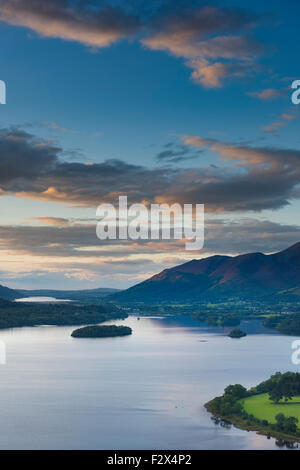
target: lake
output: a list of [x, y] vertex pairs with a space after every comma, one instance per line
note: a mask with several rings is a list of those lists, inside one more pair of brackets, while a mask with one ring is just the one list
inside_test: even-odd
[[15, 302], [20, 302], [39, 303], [53, 303], [70, 302], [70, 300], [62, 299], [57, 299], [53, 297], [46, 297], [40, 296], [38, 297], [28, 297], [16, 299]]
[[270, 333], [254, 321], [245, 322], [242, 327], [251, 334], [241, 340], [232, 340], [226, 336], [227, 329], [206, 326], [188, 317], [143, 317], [139, 320], [133, 316], [115, 323], [130, 326], [134, 334], [128, 337], [99, 339], [71, 339], [72, 327], [48, 327], [22, 328], [0, 331], [0, 340], [6, 344], [7, 364], [0, 366], [0, 400], [1, 404], [0, 449], [213, 449], [276, 449], [275, 440], [233, 428], [227, 429], [215, 424], [203, 406], [207, 401], [220, 394], [227, 385], [237, 383], [250, 387], [264, 380], [277, 371], [298, 370], [291, 362], [291, 343], [295, 338]]

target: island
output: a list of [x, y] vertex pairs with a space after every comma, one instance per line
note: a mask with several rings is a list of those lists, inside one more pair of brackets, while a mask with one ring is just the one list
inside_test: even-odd
[[300, 373], [287, 372], [283, 374], [279, 372], [266, 381], [248, 390], [239, 384], [235, 385], [229, 385], [225, 390], [223, 396], [215, 398], [204, 406], [206, 409], [213, 414], [215, 419], [220, 419], [230, 423], [241, 429], [249, 431], [255, 431], [260, 434], [291, 442], [300, 442]]
[[239, 329], [235, 329], [228, 335], [230, 338], [237, 339], [242, 338], [247, 336], [247, 334]]
[[132, 335], [132, 329], [126, 326], [106, 325], [101, 326], [97, 325], [92, 326], [88, 326], [74, 330], [71, 335], [72, 337], [77, 338], [95, 338], [114, 337]]

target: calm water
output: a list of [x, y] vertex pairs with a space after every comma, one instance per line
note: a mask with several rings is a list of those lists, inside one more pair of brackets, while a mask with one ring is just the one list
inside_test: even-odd
[[205, 402], [222, 392], [229, 383], [241, 383], [249, 388], [277, 371], [298, 370], [291, 362], [291, 343], [294, 338], [269, 334], [252, 321], [242, 327], [252, 333], [242, 340], [231, 340], [225, 336], [223, 329], [209, 328], [188, 318], [141, 318], [132, 317], [117, 323], [131, 326], [134, 332], [132, 337], [100, 339], [74, 339], [70, 337], [72, 327], [43, 327], [14, 329], [0, 332], [0, 340], [7, 344], [7, 364], [0, 366], [0, 400], [1, 406], [0, 449], [276, 449], [275, 442], [265, 437], [235, 429], [225, 429], [214, 424], [203, 406]]
[[29, 297], [17, 299], [16, 298], [15, 302], [28, 302], [33, 303], [31, 302], [38, 303], [55, 303], [60, 302], [58, 303], [65, 302], [70, 302], [70, 300], [67, 300], [57, 299], [53, 297], [46, 297], [40, 296], [38, 297]]

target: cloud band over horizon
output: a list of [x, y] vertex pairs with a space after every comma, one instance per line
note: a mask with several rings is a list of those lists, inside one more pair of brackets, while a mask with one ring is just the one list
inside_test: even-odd
[[289, 205], [291, 201], [300, 197], [299, 185], [300, 181], [300, 150], [232, 144], [216, 140], [191, 136], [182, 137], [185, 145], [218, 154], [220, 164], [188, 168], [152, 167], [131, 164], [120, 160], [105, 160], [100, 163], [67, 162], [63, 157], [65, 153], [62, 149], [19, 128], [0, 129], [0, 196], [9, 195], [26, 198], [67, 204], [72, 206], [95, 207], [104, 202], [116, 203], [120, 195], [127, 195], [130, 203], [156, 203], [164, 202], [186, 204], [205, 204], [207, 212], [219, 212], [260, 211], [268, 209], [277, 209]]

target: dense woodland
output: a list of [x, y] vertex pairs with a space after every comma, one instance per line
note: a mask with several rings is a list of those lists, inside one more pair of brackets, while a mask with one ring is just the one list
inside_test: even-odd
[[120, 309], [112, 305], [80, 305], [64, 303], [53, 303], [49, 304], [35, 303], [18, 303], [2, 300], [0, 298], [0, 329], [16, 327], [46, 325], [77, 325], [101, 323], [110, 319], [117, 319], [126, 318], [127, 314]]
[[[300, 313], [295, 313], [297, 314], [287, 315], [282, 315], [278, 318], [273, 319], [273, 324], [274, 322], [275, 327], [280, 333], [288, 335], [292, 335], [296, 336], [300, 335]], [[266, 326], [269, 322], [265, 322]]]
[[295, 373], [289, 372], [282, 374], [278, 372], [269, 379], [256, 387], [256, 393], [269, 393], [270, 399], [273, 403], [278, 403], [282, 400], [286, 401], [290, 400], [295, 396], [300, 396], [300, 373]]

